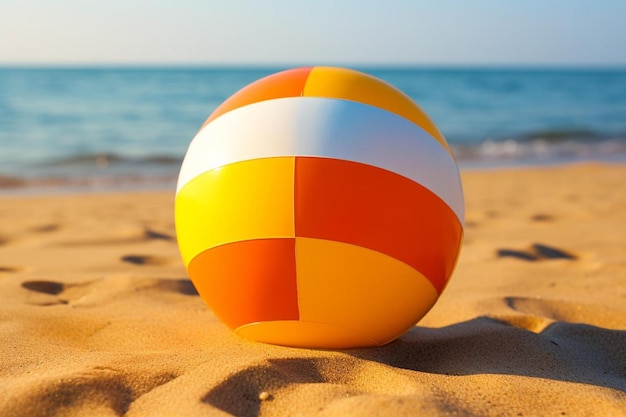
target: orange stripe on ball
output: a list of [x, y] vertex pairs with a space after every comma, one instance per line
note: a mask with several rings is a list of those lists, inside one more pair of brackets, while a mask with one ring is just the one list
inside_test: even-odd
[[395, 87], [373, 76], [357, 71], [345, 68], [331, 67], [314, 67], [308, 77], [304, 90], [304, 96], [334, 98], [355, 101], [377, 107], [396, 114], [411, 121], [426, 131], [435, 139], [452, 155], [451, 151], [444, 137], [437, 127], [423, 110], [407, 95]]
[[462, 226], [453, 211], [439, 198], [420, 184], [392, 172], [368, 165], [342, 160], [312, 157], [296, 157], [295, 178], [295, 232], [297, 237], [309, 237], [339, 241], [358, 245], [384, 253], [406, 263], [419, 271], [431, 281], [438, 293], [442, 291], [454, 267], [462, 236]]
[[194, 258], [189, 265], [188, 272], [202, 298], [208, 303], [219, 318], [231, 328], [236, 328], [245, 324], [263, 321], [290, 320], [298, 320], [297, 287], [295, 257], [295, 238], [280, 238], [278, 239], [260, 239], [236, 242], [212, 248], [203, 252]]
[[207, 119], [200, 128], [201, 129], [213, 120], [227, 112], [246, 105], [266, 100], [288, 97], [297, 97], [302, 95], [306, 81], [313, 67], [303, 67], [284, 71], [267, 76], [252, 83], [243, 88], [234, 94], [221, 104]]

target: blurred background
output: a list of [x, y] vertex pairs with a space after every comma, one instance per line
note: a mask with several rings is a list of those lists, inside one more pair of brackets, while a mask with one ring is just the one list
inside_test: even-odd
[[336, 65], [362, 70], [389, 82], [407, 93], [430, 115], [451, 144], [462, 169], [489, 169], [494, 167], [556, 164], [577, 161], [626, 162], [626, 2], [619, 0], [567, 0], [510, 2], [389, 0], [384, 2], [345, 0], [298, 2], [283, 0], [200, 1], [94, 0], [0, 0], [0, 193], [56, 190], [173, 188], [186, 147], [204, 120], [222, 101], [247, 84], [263, 76], [295, 66]]

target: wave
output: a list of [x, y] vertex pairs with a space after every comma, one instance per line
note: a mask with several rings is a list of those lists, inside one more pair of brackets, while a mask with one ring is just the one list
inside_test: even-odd
[[478, 144], [451, 144], [452, 149], [459, 163], [482, 164], [488, 164], [493, 162], [522, 164], [529, 163], [534, 165], [543, 163], [548, 164], [571, 160], [575, 161], [590, 160], [626, 162], [626, 136], [610, 139], [601, 137], [585, 131], [581, 131], [575, 136], [572, 132], [558, 131], [546, 131], [529, 134], [519, 139], [486, 140]]
[[167, 155], [128, 156], [112, 153], [91, 153], [58, 158], [29, 164], [5, 174], [0, 174], [0, 190], [4, 192], [35, 192], [60, 190], [65, 191], [74, 191], [136, 189], [174, 189], [182, 158]]
[[94, 166], [102, 168], [114, 165], [132, 164], [149, 165], [157, 165], [170, 166], [175, 165], [179, 166], [182, 162], [182, 158], [174, 156], [168, 155], [128, 156], [112, 153], [92, 153], [88, 154], [82, 154], [59, 158], [34, 164], [32, 166], [36, 168], [67, 167], [80, 165], [87, 166]]
[[556, 143], [564, 141], [584, 141], [595, 142], [608, 139], [609, 136], [600, 132], [588, 129], [549, 129], [545, 130], [541, 130], [535, 131], [522, 135], [520, 139], [523, 141], [543, 141], [551, 143]]
[[[90, 153], [79, 155], [75, 155], [31, 164], [23, 169], [0, 174], [0, 192], [34, 192], [64, 190], [87, 191], [91, 190], [154, 189], [174, 189], [182, 158], [174, 155], [155, 155], [131, 156], [114, 153]], [[598, 161], [626, 163], [626, 136], [614, 138], [606, 138], [596, 132], [583, 130], [548, 130], [528, 133], [517, 138], [485, 140], [479, 143], [451, 143], [452, 150], [461, 169], [483, 168], [522, 165], [546, 165], [582, 161]]]
[[27, 194], [51, 192], [80, 192], [97, 191], [144, 190], [148, 189], [163, 190], [175, 190], [177, 175], [146, 175], [138, 174], [133, 175], [93, 176], [32, 176], [26, 177], [0, 176], [0, 193], [5, 194]]

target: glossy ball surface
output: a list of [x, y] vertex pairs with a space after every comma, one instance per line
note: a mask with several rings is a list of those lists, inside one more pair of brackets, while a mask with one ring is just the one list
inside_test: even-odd
[[449, 280], [458, 257], [463, 234], [464, 201], [458, 168], [447, 142], [432, 121], [408, 96], [380, 79], [353, 70], [331, 67], [308, 67], [279, 72], [252, 83], [229, 98], [211, 114], [191, 142], [180, 171], [175, 203], [177, 237], [184, 264], [200, 295], [220, 319], [240, 336], [261, 342], [312, 348], [346, 348], [384, 345], [413, 327], [433, 306]]

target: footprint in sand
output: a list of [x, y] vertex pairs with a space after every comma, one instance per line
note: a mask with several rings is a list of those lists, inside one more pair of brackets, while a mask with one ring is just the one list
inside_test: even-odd
[[[320, 359], [293, 358], [273, 360], [255, 366], [251, 366], [228, 377], [221, 383], [211, 390], [202, 398], [202, 402], [217, 408], [231, 415], [259, 415], [262, 401], [273, 403], [279, 397], [278, 392], [289, 386], [293, 386], [297, 384], [321, 384], [330, 382], [325, 374], [325, 362], [331, 361]], [[355, 366], [351, 360], [345, 359], [335, 363], [346, 369], [340, 375], [345, 377], [345, 381], [333, 381], [337, 384], [347, 381]], [[344, 395], [355, 395], [360, 392], [344, 387]]]
[[103, 367], [96, 367], [93, 371], [82, 373], [65, 378], [52, 380], [47, 384], [43, 384], [20, 398], [13, 399], [13, 402], [24, 403], [17, 406], [13, 404], [11, 409], [30, 410], [22, 415], [27, 417], [43, 415], [106, 415], [125, 416], [133, 402], [154, 389], [166, 384], [175, 379], [178, 375], [168, 372], [154, 373], [140, 372], [132, 376], [126, 372]]
[[537, 222], [551, 222], [555, 220], [554, 216], [548, 214], [542, 213], [537, 213], [531, 217], [531, 220]]
[[576, 260], [579, 258], [570, 252], [543, 244], [535, 243], [529, 248], [523, 250], [509, 249], [503, 248], [497, 250], [497, 257], [509, 257], [529, 261], [536, 261], [560, 259], [571, 260]]
[[[355, 358], [345, 357], [335, 358], [295, 358], [271, 359], [230, 375], [202, 397], [202, 402], [217, 408], [231, 415], [259, 415], [262, 407], [271, 415], [270, 408], [278, 412], [292, 406], [296, 400], [306, 403], [310, 400], [319, 404], [319, 409], [329, 406], [340, 406], [340, 402], [352, 397], [357, 397], [363, 394], [375, 394], [382, 398], [407, 399], [414, 398], [425, 403], [432, 402], [431, 393], [427, 387], [416, 385], [403, 371], [372, 361], [364, 363]], [[384, 380], [385, 384], [369, 384], [365, 381]], [[327, 403], [319, 403], [321, 392]]]
[[144, 231], [144, 237], [147, 239], [156, 239], [161, 240], [172, 241], [174, 240], [173, 236], [164, 233], [158, 232], [147, 227]]
[[500, 322], [535, 333], [540, 333], [550, 326], [557, 323], [578, 323], [615, 329], [624, 328], [626, 309], [617, 310], [613, 307], [604, 306], [592, 303], [544, 298], [536, 298], [516, 296], [512, 296], [503, 298], [497, 302], [504, 303], [509, 311], [490, 315], [491, 318]]
[[175, 293], [183, 295], [192, 296], [197, 296], [199, 295], [195, 287], [192, 282], [188, 279], [164, 279], [160, 280], [155, 280], [154, 284], [148, 288], [153, 288], [162, 291]]
[[97, 245], [115, 245], [123, 243], [136, 243], [157, 240], [169, 242], [176, 240], [172, 235], [154, 230], [148, 227], [135, 227], [130, 230], [126, 230], [112, 231], [110, 236], [100, 236], [95, 239], [70, 240], [57, 243], [58, 246], [74, 246]]
[[30, 302], [30, 304], [41, 306], [52, 306], [62, 304], [67, 304], [81, 300], [92, 294], [99, 297], [104, 296], [115, 297], [122, 293], [136, 294], [140, 291], [156, 290], [157, 292], [178, 294], [186, 296], [198, 296], [197, 291], [189, 279], [163, 279], [141, 278], [123, 277], [121, 278], [109, 278], [109, 280], [116, 280], [119, 285], [112, 286], [117, 293], [104, 294], [102, 288], [108, 287], [99, 284], [108, 279], [91, 281], [75, 284], [69, 284], [53, 281], [26, 281], [21, 284], [23, 288], [32, 292], [43, 294], [57, 297], [53, 299], [42, 300], [37, 302]]
[[148, 255], [138, 255], [132, 254], [130, 255], [126, 255], [121, 258], [122, 261], [136, 265], [164, 265], [169, 263], [169, 260], [163, 257]]
[[38, 233], [47, 233], [56, 231], [60, 229], [60, 225], [58, 224], [44, 224], [46, 225], [37, 226], [30, 229], [31, 232]]
[[65, 285], [61, 283], [52, 281], [27, 281], [22, 283], [22, 287], [29, 290], [42, 293], [53, 295], [57, 295], [61, 293], [65, 290]]
[[601, 305], [550, 299], [540, 299], [521, 297], [506, 297], [505, 301], [509, 308], [517, 312], [534, 317], [539, 317], [551, 323], [557, 321], [561, 322], [582, 323], [599, 326], [604, 326], [608, 323], [616, 322], [616, 314], [619, 318], [621, 314], [613, 308], [608, 308]]
[[17, 267], [5, 266], [0, 266], [0, 273], [15, 273], [21, 271], [22, 269]]
[[[68, 288], [85, 286], [90, 283], [82, 284], [65, 284], [53, 281], [35, 280], [37, 281], [26, 281], [21, 284], [23, 288], [32, 292], [53, 296], [61, 296]], [[45, 306], [64, 305], [70, 302], [64, 297], [55, 297], [57, 298], [39, 299], [42, 301], [32, 302], [28, 303], [39, 306]]]

